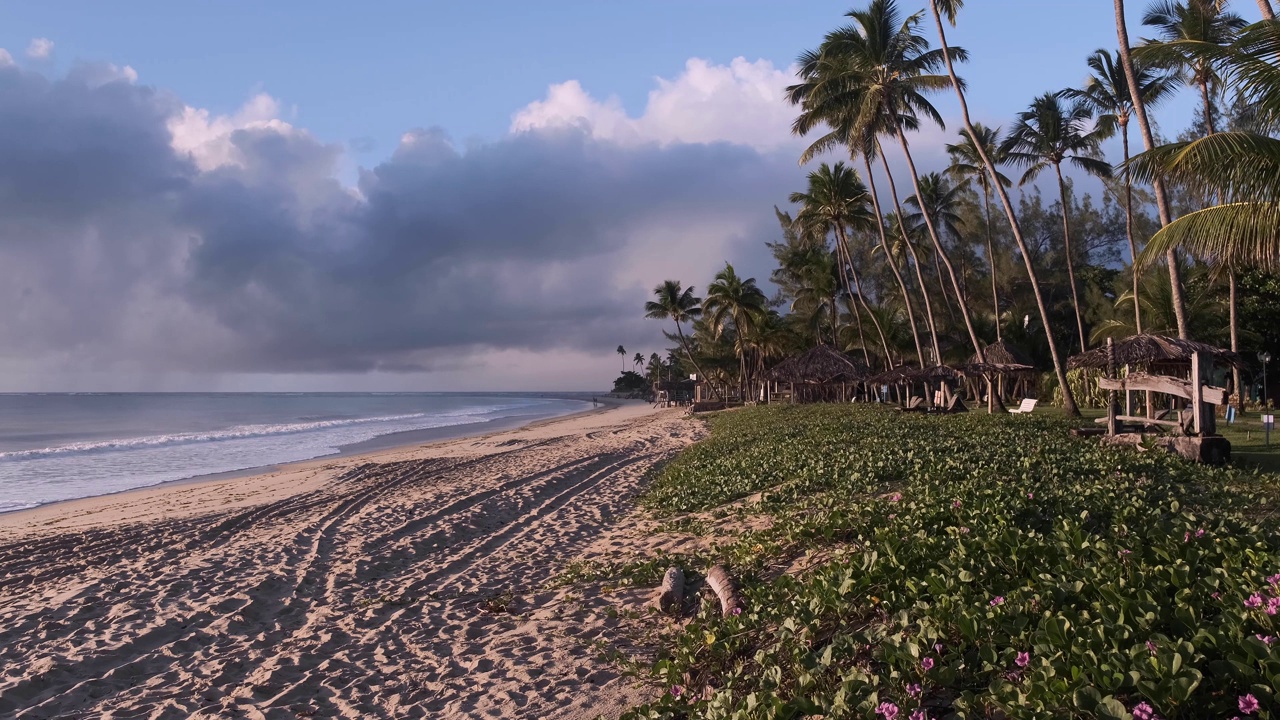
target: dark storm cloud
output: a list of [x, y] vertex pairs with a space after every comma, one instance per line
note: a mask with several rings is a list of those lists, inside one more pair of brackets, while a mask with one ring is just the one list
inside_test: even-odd
[[[0, 69], [0, 292], [9, 311], [0, 323], [0, 342], [12, 358], [75, 357], [78, 361], [209, 372], [325, 372], [427, 369], [490, 349], [594, 349], [653, 336], [653, 325], [639, 316], [649, 286], [670, 275], [703, 285], [713, 268], [688, 266], [694, 243], [705, 242], [745, 261], [747, 271], [763, 272], [764, 242], [777, 235], [771, 209], [799, 177], [792, 160], [726, 144], [622, 147], [575, 129], [519, 134], [460, 153], [439, 131], [412, 131], [388, 160], [361, 173], [357, 192], [335, 179], [342, 149], [290, 128], [237, 130], [230, 139], [240, 163], [203, 171], [171, 148], [168, 124], [183, 105], [170, 95], [87, 69], [57, 81], [11, 67]], [[705, 236], [664, 243], [663, 239], [686, 228], [702, 228]]]

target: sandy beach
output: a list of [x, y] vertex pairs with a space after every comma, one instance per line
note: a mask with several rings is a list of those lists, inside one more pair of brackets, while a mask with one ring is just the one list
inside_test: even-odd
[[557, 717], [610, 717], [644, 696], [602, 655], [615, 641], [619, 604], [640, 607], [639, 592], [587, 600], [547, 584], [569, 562], [628, 550], [648, 531], [630, 505], [648, 470], [699, 437], [703, 429], [683, 412], [628, 405], [483, 436], [291, 465], [262, 475], [167, 485], [53, 505], [0, 517], [0, 716], [22, 718]]

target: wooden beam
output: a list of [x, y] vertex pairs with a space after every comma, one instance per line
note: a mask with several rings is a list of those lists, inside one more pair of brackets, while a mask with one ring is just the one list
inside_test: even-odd
[[[1134, 373], [1126, 379], [1116, 379], [1100, 378], [1099, 383], [1101, 389], [1123, 391], [1127, 390], [1159, 392], [1188, 400], [1192, 399], [1191, 382], [1177, 378]], [[1214, 405], [1225, 404], [1226, 389], [1206, 385], [1201, 388], [1202, 401]]]

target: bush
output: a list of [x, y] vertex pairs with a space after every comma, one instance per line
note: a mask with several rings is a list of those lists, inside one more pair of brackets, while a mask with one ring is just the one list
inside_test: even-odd
[[[758, 510], [775, 518], [770, 530], [743, 537], [698, 562], [729, 560], [744, 577], [748, 611], [725, 619], [707, 605], [650, 671], [663, 696], [629, 713], [626, 718], [909, 718], [1156, 717], [1231, 717], [1258, 703], [1257, 717], [1269, 717], [1280, 701], [1280, 545], [1270, 511], [1271, 477], [1188, 464], [1168, 454], [1101, 447], [1096, 441], [1068, 437], [1068, 421], [1046, 417], [928, 416], [846, 406], [753, 407], [713, 418], [711, 437], [686, 451], [658, 475], [642, 501], [659, 515], [706, 510], [763, 490]], [[830, 558], [804, 574], [777, 572], [805, 552]]]

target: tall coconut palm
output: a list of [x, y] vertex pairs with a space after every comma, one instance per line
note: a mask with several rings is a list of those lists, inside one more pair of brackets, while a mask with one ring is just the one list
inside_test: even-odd
[[[998, 182], [993, 182], [992, 186], [999, 195], [1016, 244], [1023, 257], [1046, 336], [1059, 385], [1063, 393], [1064, 407], [1068, 414], [1075, 416], [1080, 414], [1067, 380], [1065, 365], [1062, 361], [1052, 331], [1052, 325], [1035, 270], [1011, 202], [1003, 186]], [[953, 27], [964, 0], [930, 0], [929, 5], [939, 35], [940, 47], [951, 83], [959, 101], [963, 121], [974, 147], [989, 175], [993, 178], [1000, 176], [996, 166], [978, 138], [968, 107], [963, 83], [955, 72], [952, 51], [947, 42], [943, 17], [944, 12]]]
[[637, 352], [634, 356], [632, 360], [634, 367], [639, 368], [644, 362], [644, 358], [641, 353]]
[[[982, 192], [982, 200], [986, 231], [986, 255], [989, 267], [992, 293], [994, 321], [998, 343], [1003, 340], [1000, 319], [1000, 308], [994, 250], [993, 229], [990, 210], [991, 178], [983, 163], [983, 156], [975, 145], [975, 139], [962, 129], [959, 133], [961, 139], [959, 143], [946, 145], [952, 162], [948, 172], [958, 179], [977, 183]], [[1004, 156], [999, 147], [1000, 128], [991, 129], [979, 124], [974, 124], [976, 143], [982, 144], [984, 152], [997, 166], [1004, 163]], [[1004, 188], [1012, 187], [1012, 180], [997, 171], [994, 176]]]
[[[904, 203], [912, 210], [903, 219], [911, 232], [921, 235], [926, 228], [926, 214], [937, 228], [941, 239], [948, 236], [957, 244], [963, 237], [960, 227], [963, 223], [958, 212], [961, 202], [961, 194], [966, 188], [964, 183], [952, 185], [939, 173], [929, 173], [920, 177], [917, 184], [919, 194], [908, 197]], [[945, 287], [938, 254], [934, 252], [934, 262], [939, 288]], [[962, 285], [957, 291], [957, 296], [964, 301], [968, 299]], [[943, 293], [950, 314], [951, 304], [945, 291]], [[954, 323], [954, 314], [950, 318]]]
[[1275, 17], [1273, 9], [1270, 4], [1269, 0], [1256, 0], [1264, 20], [1274, 21]]
[[1183, 51], [1189, 46], [1178, 44], [1178, 41], [1190, 41], [1198, 44], [1229, 45], [1247, 24], [1241, 17], [1229, 11], [1227, 0], [1187, 0], [1183, 2], [1159, 0], [1149, 7], [1143, 18], [1143, 24], [1159, 30], [1161, 49], [1151, 55], [1182, 73], [1184, 81], [1199, 88], [1208, 135], [1215, 133], [1213, 96], [1221, 80], [1212, 61], [1197, 53]]
[[622, 369], [624, 373], [626, 369], [626, 351], [624, 345], [619, 345], [616, 349], [617, 354], [618, 354], [623, 358], [623, 362]]
[[[1107, 133], [1118, 132], [1121, 137], [1124, 163], [1122, 169], [1125, 195], [1126, 234], [1131, 258], [1136, 258], [1138, 253], [1134, 230], [1133, 205], [1133, 186], [1128, 164], [1131, 157], [1129, 126], [1134, 108], [1121, 58], [1106, 49], [1098, 49], [1088, 58], [1087, 64], [1093, 72], [1082, 89], [1069, 89], [1062, 92], [1063, 96], [1084, 101], [1096, 112], [1099, 126]], [[1139, 62], [1134, 65], [1141, 98], [1145, 106], [1151, 107], [1174, 93], [1176, 88], [1172, 76], [1144, 62]], [[1135, 298], [1140, 298], [1141, 275], [1135, 262], [1131, 267], [1132, 292]], [[1141, 302], [1134, 302], [1135, 326], [1137, 333], [1142, 334]]]
[[726, 264], [708, 287], [707, 295], [703, 302], [703, 316], [716, 337], [722, 337], [727, 326], [732, 323], [736, 335], [735, 349], [739, 362], [739, 380], [741, 396], [744, 400], [747, 396], [748, 376], [746, 354], [756, 330], [767, 314], [768, 299], [758, 287], [754, 278], [741, 278], [730, 264]]
[[[1150, 151], [1155, 147], [1154, 138], [1143, 98], [1127, 30], [1124, 0], [1114, 0], [1115, 22], [1119, 44], [1119, 54], [1133, 104], [1134, 114], [1143, 138], [1145, 150]], [[1170, 248], [1165, 254], [1166, 267], [1169, 274], [1179, 337], [1187, 340], [1189, 336], [1184, 288], [1176, 249]], [[1154, 178], [1153, 185], [1161, 227], [1166, 227], [1173, 221], [1163, 183], [1160, 178]], [[962, 0], [943, 0], [949, 2], [959, 2]]]
[[[807, 192], [791, 193], [790, 202], [802, 205], [796, 220], [807, 231], [824, 239], [830, 231], [835, 237], [838, 263], [846, 276], [846, 291], [866, 309], [866, 304], [857, 267], [852, 258], [847, 229], [867, 230], [878, 221], [868, 209], [869, 194], [855, 170], [838, 161], [833, 167], [823, 162], [818, 170], [809, 174]], [[871, 315], [888, 358], [888, 349], [882, 329]], [[861, 323], [860, 314], [856, 314], [859, 324]], [[837, 332], [833, 321], [833, 334]]]
[[656, 300], [646, 302], [645, 309], [647, 318], [673, 321], [676, 325], [678, 339], [690, 363], [694, 366], [700, 379], [706, 377], [698, 363], [683, 332], [682, 324], [695, 322], [702, 314], [702, 300], [694, 295], [694, 287], [683, 288], [679, 281], [667, 280], [653, 289]]
[[[806, 110], [822, 118], [842, 118], [848, 138], [871, 138], [884, 134], [897, 139], [906, 159], [913, 184], [919, 194], [918, 176], [905, 132], [918, 126], [917, 117], [922, 116], [943, 126], [942, 118], [925, 97], [926, 93], [947, 87], [947, 77], [935, 73], [942, 65], [942, 55], [936, 50], [929, 50], [927, 39], [916, 31], [921, 15], [902, 17], [894, 0], [873, 0], [865, 10], [854, 10], [847, 14], [854, 22], [828, 34], [817, 54], [820, 60], [819, 71], [828, 74], [827, 81], [804, 97]], [[923, 216], [935, 250], [948, 269], [975, 350], [981, 357], [982, 348], [972, 327], [953, 267], [940, 241], [929, 214]], [[923, 297], [936, 362], [941, 360], [929, 294], [925, 290]], [[895, 210], [902, 215], [892, 174], [884, 154], [880, 153]], [[926, 287], [917, 257], [913, 257], [922, 290]], [[914, 250], [908, 241], [907, 249], [914, 256]]]
[[[828, 96], [847, 94], [849, 85], [843, 78], [855, 69], [851, 58], [826, 54], [820, 49], [804, 52], [798, 60], [800, 83], [786, 88], [790, 103], [801, 106], [801, 112], [792, 125], [793, 134], [804, 137], [821, 126], [831, 130], [817, 139], [801, 154], [800, 163], [805, 164], [821, 153], [843, 146], [848, 148], [851, 156], [862, 158], [871, 202], [875, 217], [883, 216], [871, 163], [878, 151], [875, 139], [880, 130], [866, 127], [852, 112], [852, 103], [827, 101]], [[884, 222], [876, 222], [880, 245], [900, 292], [919, 363], [924, 366], [924, 355], [919, 336], [913, 300], [897, 263], [890, 250]], [[916, 121], [909, 115], [901, 120], [908, 126]]]
[[1046, 94], [1034, 100], [1028, 110], [1020, 113], [1002, 147], [1011, 163], [1028, 167], [1019, 184], [1031, 183], [1042, 172], [1052, 166], [1057, 178], [1062, 206], [1065, 258], [1082, 353], [1087, 350], [1087, 337], [1084, 332], [1071, 247], [1071, 228], [1067, 187], [1062, 171], [1062, 163], [1069, 163], [1077, 169], [1102, 178], [1111, 177], [1111, 166], [1100, 158], [1100, 145], [1105, 134], [1102, 129], [1092, 124], [1092, 110], [1085, 102], [1077, 100], [1066, 103], [1055, 94]]

